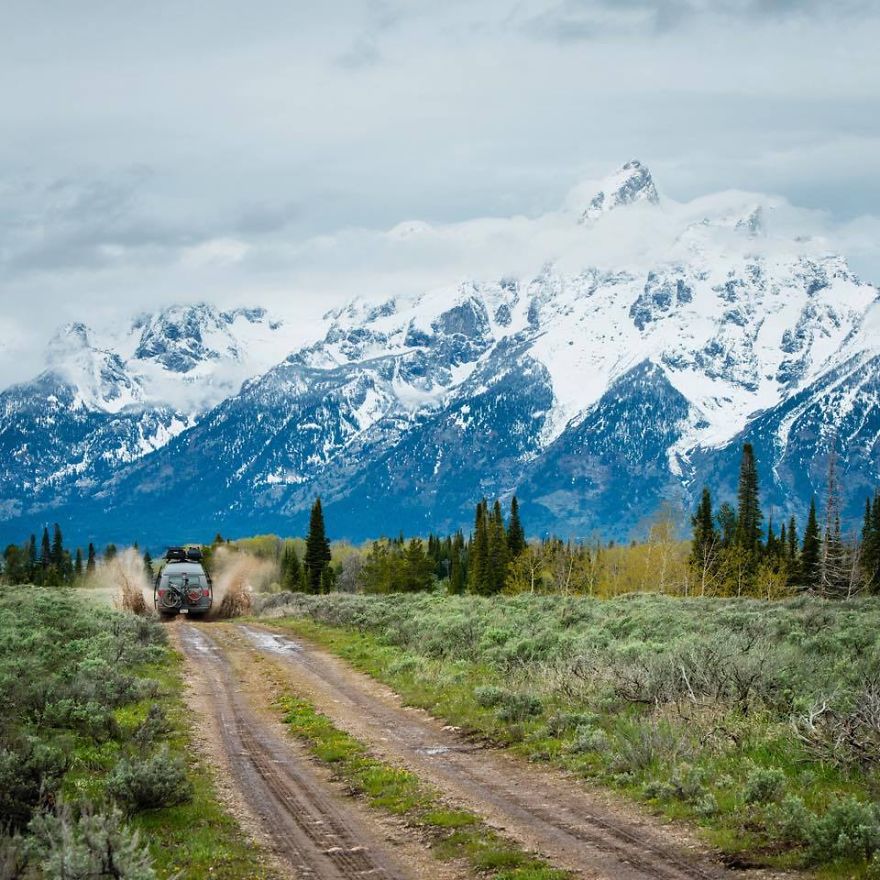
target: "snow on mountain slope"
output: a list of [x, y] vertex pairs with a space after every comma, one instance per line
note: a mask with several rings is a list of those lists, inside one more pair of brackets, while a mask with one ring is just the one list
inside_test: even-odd
[[72, 495], [88, 495], [120, 469], [157, 450], [196, 422], [200, 414], [237, 391], [243, 381], [274, 363], [286, 349], [283, 326], [259, 309], [222, 312], [205, 305], [170, 309], [136, 319], [131, 326], [98, 335], [80, 322], [62, 327], [52, 339], [47, 351], [47, 369], [32, 382], [15, 385], [0, 394], [0, 446], [5, 454], [0, 477], [0, 504], [10, 509], [21, 509], [26, 503], [54, 505]]
[[644, 201], [653, 204], [659, 203], [659, 197], [649, 170], [636, 160], [632, 160], [624, 165], [616, 172], [604, 181], [602, 187], [592, 198], [589, 205], [582, 215], [582, 222], [593, 220], [618, 207]]
[[[596, 529], [621, 536], [636, 524], [635, 516], [668, 497], [685, 501], [709, 477], [728, 488], [741, 438], [754, 435], [771, 474], [775, 503], [798, 506], [815, 480], [815, 462], [844, 424], [852, 448], [853, 486], [880, 480], [877, 433], [880, 417], [877, 289], [858, 280], [821, 238], [805, 235], [784, 201], [751, 193], [725, 192], [681, 204], [659, 196], [648, 168], [633, 160], [605, 181], [580, 189], [547, 225], [563, 231], [564, 246], [539, 271], [467, 281], [381, 301], [360, 299], [327, 314], [321, 327], [291, 352], [292, 336], [260, 310], [221, 313], [207, 306], [174, 309], [141, 319], [120, 334], [93, 342], [87, 330], [74, 326], [54, 345], [52, 376], [66, 375], [75, 407], [110, 417], [161, 405], [171, 409], [150, 435], [102, 454], [110, 480], [98, 490], [81, 474], [82, 461], [58, 459], [47, 478], [61, 500], [75, 498], [78, 514], [100, 524], [110, 517], [132, 520], [161, 509], [166, 523], [181, 486], [200, 479], [204, 532], [281, 528], [320, 492], [347, 536], [364, 537], [382, 529], [466, 524], [474, 497], [519, 491], [535, 526], [583, 536]], [[430, 224], [413, 224], [391, 236], [406, 241], [436, 234]], [[65, 496], [65, 473], [79, 480]], [[83, 440], [82, 462], [96, 452]]]

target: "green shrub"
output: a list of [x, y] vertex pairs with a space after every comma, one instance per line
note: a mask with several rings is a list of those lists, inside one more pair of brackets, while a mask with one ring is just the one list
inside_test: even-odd
[[683, 764], [674, 769], [668, 781], [662, 781], [656, 780], [648, 783], [643, 790], [646, 798], [661, 800], [676, 800], [693, 803], [704, 801], [707, 797], [711, 797], [707, 792], [704, 785], [705, 772], [688, 764]]
[[26, 876], [27, 863], [28, 859], [27, 850], [27, 841], [19, 834], [0, 831], [0, 880], [17, 880]]
[[603, 751], [608, 745], [608, 737], [605, 731], [590, 724], [582, 724], [577, 729], [575, 733], [575, 738], [569, 746], [569, 751], [576, 754]]
[[841, 859], [863, 859], [870, 861], [880, 848], [880, 809], [877, 805], [862, 803], [851, 797], [834, 803], [825, 814], [811, 823], [808, 840], [808, 858], [815, 864]]
[[806, 807], [800, 797], [789, 795], [776, 807], [770, 813], [771, 820], [775, 826], [777, 834], [782, 841], [791, 844], [804, 844], [811, 838], [815, 821], [815, 817]]
[[188, 801], [192, 796], [192, 787], [187, 778], [185, 766], [180, 758], [171, 758], [166, 746], [150, 757], [126, 759], [119, 762], [107, 778], [106, 786], [108, 794], [130, 812], [140, 810], [174, 805]]
[[713, 794], [710, 792], [705, 794], [700, 798], [694, 802], [694, 807], [697, 814], [703, 817], [709, 817], [715, 815], [719, 809], [717, 801]]
[[119, 731], [111, 710], [107, 706], [93, 700], [82, 702], [69, 698], [64, 698], [47, 704], [43, 712], [42, 722], [46, 727], [67, 728], [102, 743], [112, 737]]
[[66, 808], [55, 814], [45, 814], [38, 817], [30, 824], [33, 838], [31, 861], [40, 871], [43, 880], [93, 880], [97, 878], [115, 878], [119, 880], [152, 880], [156, 877], [147, 848], [141, 844], [137, 832], [131, 832], [123, 823], [123, 817], [118, 809], [104, 815], [86, 811], [76, 820]]
[[543, 710], [542, 701], [534, 695], [521, 693], [505, 693], [500, 702], [496, 714], [499, 720], [506, 722], [520, 722], [530, 717], [540, 715]]
[[650, 721], [645, 723], [635, 722], [625, 727], [620, 731], [616, 741], [616, 751], [611, 763], [611, 769], [618, 773], [636, 773], [644, 770], [656, 763], [692, 757], [689, 746], [679, 733], [669, 724]]
[[23, 831], [40, 801], [41, 797], [51, 794], [57, 786], [67, 767], [67, 761], [63, 754], [56, 748], [28, 740], [0, 748], [0, 820], [5, 828]]
[[138, 727], [132, 738], [133, 742], [142, 749], [148, 749], [157, 741], [171, 733], [172, 727], [162, 707], [157, 704], [152, 704], [145, 718]]
[[476, 687], [474, 693], [474, 698], [477, 704], [484, 708], [493, 708], [498, 706], [508, 694], [504, 689], [491, 685]]
[[416, 674], [425, 668], [425, 661], [421, 658], [409, 654], [405, 654], [391, 663], [388, 667], [387, 671], [389, 675], [412, 674]]
[[781, 798], [784, 792], [786, 779], [785, 774], [777, 768], [758, 768], [751, 770], [746, 782], [743, 794], [745, 802], [751, 804], [762, 804], [777, 801]]
[[549, 737], [560, 737], [577, 730], [580, 726], [592, 726], [598, 722], [599, 717], [593, 713], [583, 712], [572, 712], [560, 711], [554, 713], [548, 718], [544, 734]]

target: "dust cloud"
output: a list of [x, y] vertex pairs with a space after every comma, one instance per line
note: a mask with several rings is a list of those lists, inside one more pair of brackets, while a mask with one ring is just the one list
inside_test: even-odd
[[143, 558], [135, 548], [131, 547], [122, 551], [110, 561], [103, 564], [97, 569], [92, 577], [93, 583], [100, 588], [111, 589], [114, 595], [113, 603], [116, 608], [140, 615], [151, 613], [152, 599], [152, 586], [145, 571]]
[[224, 547], [218, 547], [214, 552], [213, 561], [214, 599], [217, 616], [223, 618], [237, 617], [247, 615], [253, 609], [253, 593], [268, 589], [278, 577], [278, 565], [273, 561], [260, 558], [244, 552], [230, 550]]

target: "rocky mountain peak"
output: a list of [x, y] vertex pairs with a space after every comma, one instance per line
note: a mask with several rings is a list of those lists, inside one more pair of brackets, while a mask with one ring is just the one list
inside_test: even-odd
[[581, 222], [591, 221], [616, 208], [640, 202], [656, 204], [660, 201], [650, 170], [638, 160], [630, 160], [611, 175], [604, 179], [581, 218]]

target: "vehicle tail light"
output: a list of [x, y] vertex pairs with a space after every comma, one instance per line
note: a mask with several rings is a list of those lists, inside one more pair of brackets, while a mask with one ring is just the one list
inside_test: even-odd
[[163, 599], [165, 595], [167, 590], [161, 589], [159, 590], [158, 591], [158, 596]]
[[210, 593], [209, 589], [205, 588], [202, 592], [203, 597], [209, 597]]

